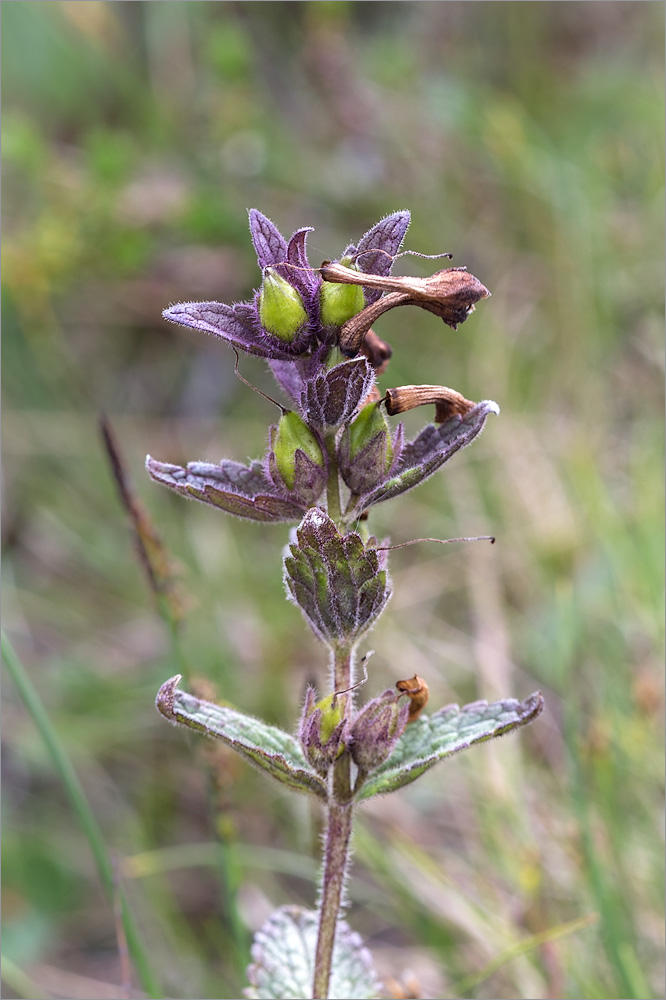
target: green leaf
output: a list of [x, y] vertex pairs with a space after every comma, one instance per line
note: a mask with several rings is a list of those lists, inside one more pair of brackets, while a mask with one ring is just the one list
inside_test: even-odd
[[309, 766], [298, 741], [290, 734], [257, 718], [241, 713], [228, 707], [205, 701], [177, 689], [182, 675], [176, 675], [162, 686], [157, 696], [156, 707], [168, 720], [188, 727], [220, 740], [281, 783], [297, 791], [308, 793], [325, 800], [327, 796], [326, 784]]
[[522, 701], [508, 699], [492, 703], [479, 701], [460, 707], [454, 704], [442, 708], [429, 717], [422, 716], [409, 725], [386, 762], [370, 775], [357, 793], [357, 801], [393, 791], [413, 781], [441, 760], [467, 747], [503, 735], [531, 722], [541, 714], [544, 702], [539, 691]]
[[[253, 963], [248, 969], [248, 976], [251, 986], [244, 994], [248, 1000], [306, 1000], [312, 996], [315, 954], [319, 913], [294, 906], [285, 906], [275, 911], [256, 935], [252, 950]], [[338, 920], [328, 1000], [374, 1000], [381, 988], [371, 963], [371, 958], [359, 935], [352, 931], [346, 922]]]

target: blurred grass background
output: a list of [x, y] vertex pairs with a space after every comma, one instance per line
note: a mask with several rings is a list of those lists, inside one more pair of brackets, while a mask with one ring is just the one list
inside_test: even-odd
[[[427, 253], [450, 251], [494, 292], [455, 334], [422, 310], [391, 312], [376, 329], [395, 349], [384, 385], [440, 381], [474, 399], [495, 398], [503, 410], [477, 443], [421, 488], [373, 513], [371, 527], [393, 539], [493, 532], [496, 546], [412, 547], [393, 553], [394, 598], [373, 636], [368, 695], [416, 671], [429, 681], [432, 705], [544, 691], [546, 715], [519, 735], [465, 754], [360, 814], [349, 920], [366, 939], [394, 996], [509, 998], [649, 998], [663, 996], [663, 144], [663, 5], [659, 3], [85, 2], [2, 4], [4, 575], [5, 626], [86, 790], [164, 997], [239, 997], [252, 933], [277, 904], [313, 904], [320, 815], [307, 802], [282, 794], [247, 766], [166, 725], [152, 707], [157, 688], [178, 666], [142, 576], [96, 430], [99, 411], [109, 414], [140, 495], [177, 562], [188, 609], [182, 647], [191, 670], [240, 707], [292, 728], [307, 679], [324, 677], [322, 654], [283, 593], [279, 566], [287, 529], [241, 522], [173, 496], [148, 481], [141, 468], [146, 451], [168, 461], [260, 456], [275, 411], [233, 378], [233, 354], [211, 339], [163, 323], [160, 310], [178, 299], [245, 299], [260, 280], [247, 231], [246, 208], [258, 207], [286, 233], [312, 224], [311, 261], [336, 255], [386, 212], [409, 207], [413, 220], [406, 246]], [[39, 734], [10, 680], [4, 686], [4, 996], [120, 998], [123, 967], [113, 910], [101, 891], [92, 856]], [[273, 384], [259, 361], [243, 359], [242, 372], [268, 392]], [[403, 257], [396, 272], [428, 274], [430, 263]]]

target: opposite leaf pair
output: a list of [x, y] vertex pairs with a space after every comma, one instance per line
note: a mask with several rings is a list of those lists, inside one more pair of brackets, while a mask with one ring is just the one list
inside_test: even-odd
[[[448, 705], [427, 716], [422, 716], [404, 730], [386, 759], [357, 787], [354, 797], [357, 802], [394, 791], [411, 783], [439, 762], [459, 751], [513, 731], [531, 722], [539, 716], [543, 707], [543, 697], [537, 692], [522, 701], [507, 699], [491, 703], [480, 701], [463, 706]], [[180, 674], [164, 683], [158, 694], [155, 706], [168, 720], [220, 740], [251, 763], [282, 784], [325, 801], [329, 798], [326, 782], [309, 762], [298, 739], [285, 731], [224, 705], [219, 705], [199, 699], [179, 689]]]

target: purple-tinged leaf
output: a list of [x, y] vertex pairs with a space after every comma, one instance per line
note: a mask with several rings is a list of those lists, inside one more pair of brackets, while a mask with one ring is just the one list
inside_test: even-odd
[[[246, 1000], [289, 1000], [312, 997], [319, 914], [296, 906], [283, 906], [273, 913], [255, 936], [252, 952], [253, 963], [248, 969], [248, 978], [251, 985], [245, 992]], [[328, 994], [329, 1000], [374, 1000], [379, 994], [381, 987], [373, 968], [370, 954], [357, 933], [353, 932], [345, 921], [338, 919], [333, 952], [331, 977]]]
[[187, 302], [174, 305], [163, 311], [164, 318], [171, 322], [210, 334], [225, 341], [231, 346], [247, 353], [267, 358], [285, 359], [294, 357], [294, 350], [283, 344], [277, 338], [266, 336], [258, 321], [255, 308], [251, 304], [241, 303], [231, 306], [216, 302]]
[[147, 455], [146, 466], [151, 478], [185, 497], [199, 500], [237, 516], [264, 522], [293, 521], [300, 519], [304, 509], [278, 493], [264, 475], [262, 462], [254, 461], [248, 466], [229, 460], [224, 460], [218, 465], [202, 462], [190, 462], [186, 467], [160, 462]]
[[176, 675], [164, 684], [157, 695], [156, 706], [159, 712], [171, 721], [220, 740], [243, 757], [281, 783], [295, 790], [313, 795], [324, 800], [328, 799], [325, 782], [309, 767], [299, 743], [292, 735], [259, 719], [237, 711], [229, 707], [202, 700], [179, 689], [181, 675]]
[[[403, 210], [388, 215], [368, 231], [360, 240], [356, 249], [358, 266], [363, 272], [383, 275], [389, 274], [393, 265], [393, 258], [400, 250], [408, 227], [410, 223], [410, 212]], [[381, 290], [365, 288], [364, 291], [366, 303], [374, 302], [381, 294]], [[366, 252], [374, 249], [378, 249], [385, 252], [375, 253]]]
[[454, 704], [442, 708], [429, 717], [423, 715], [408, 725], [389, 757], [361, 786], [356, 797], [358, 801], [393, 791], [413, 781], [441, 760], [463, 749], [513, 731], [535, 720], [542, 713], [544, 702], [542, 695], [538, 691], [522, 701], [507, 699], [491, 703], [479, 701], [460, 707]]
[[334, 427], [351, 420], [357, 409], [373, 387], [375, 380], [374, 373], [366, 359], [362, 357], [343, 362], [328, 370], [324, 370], [313, 379], [307, 382], [301, 397], [301, 408], [306, 420], [313, 426], [322, 427]]
[[255, 209], [250, 209], [249, 214], [249, 222], [252, 241], [257, 255], [259, 266], [262, 270], [269, 266], [274, 266], [283, 262], [287, 259], [287, 245], [286, 241], [272, 221]]

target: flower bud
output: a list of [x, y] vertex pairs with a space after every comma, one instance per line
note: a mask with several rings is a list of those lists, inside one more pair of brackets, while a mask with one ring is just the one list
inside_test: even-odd
[[259, 316], [262, 327], [267, 331], [287, 343], [293, 342], [297, 334], [307, 321], [307, 316], [301, 296], [295, 288], [273, 268], [265, 267], [262, 286], [258, 301]]
[[351, 754], [354, 761], [361, 770], [367, 772], [374, 770], [385, 761], [405, 729], [408, 721], [409, 708], [407, 704], [401, 704], [393, 691], [388, 688], [383, 694], [367, 703], [358, 713], [351, 727]]
[[388, 423], [378, 400], [363, 407], [357, 417], [344, 431], [339, 448], [340, 471], [346, 484], [355, 494], [364, 493], [373, 488], [382, 481], [391, 467], [393, 459], [393, 446]]
[[[321, 322], [324, 327], [333, 326], [339, 327], [365, 307], [364, 291], [360, 285], [348, 284], [341, 284], [323, 281], [321, 286], [320, 293]], [[339, 263], [351, 270], [359, 270], [349, 257], [345, 257]]]
[[343, 713], [343, 702], [333, 693], [315, 704], [315, 690], [310, 687], [307, 692], [306, 699], [299, 725], [299, 738], [308, 761], [317, 772], [325, 776], [334, 760], [346, 749], [343, 735], [346, 725]]
[[272, 442], [272, 448], [276, 469], [289, 492], [294, 490], [297, 476], [296, 461], [297, 452], [301, 451], [316, 466], [323, 470], [325, 464], [323, 454], [317, 438], [300, 416], [294, 411], [285, 412], [280, 420]]

